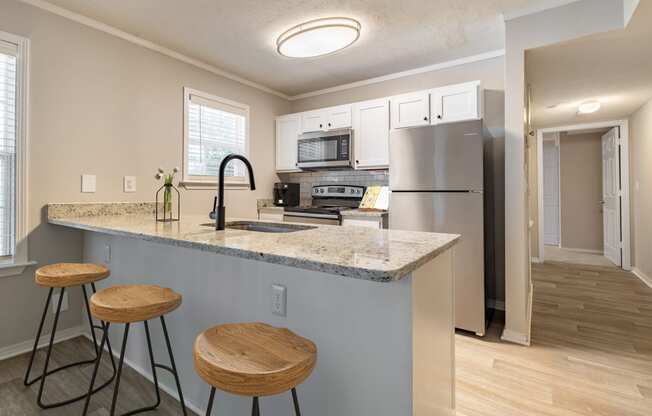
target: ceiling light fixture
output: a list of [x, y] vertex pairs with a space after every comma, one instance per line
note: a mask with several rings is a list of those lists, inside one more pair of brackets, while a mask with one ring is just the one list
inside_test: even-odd
[[578, 106], [578, 114], [588, 114], [593, 113], [599, 110], [601, 106], [600, 102], [596, 101], [590, 101], [583, 103]]
[[336, 17], [312, 20], [295, 26], [286, 31], [279, 36], [276, 43], [278, 53], [284, 56], [294, 58], [306, 58], [327, 55], [341, 50], [353, 44], [360, 37], [361, 26], [359, 22], [350, 18]]

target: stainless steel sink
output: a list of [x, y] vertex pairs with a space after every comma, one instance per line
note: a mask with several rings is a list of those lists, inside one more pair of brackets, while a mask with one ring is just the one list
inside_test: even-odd
[[[270, 223], [250, 221], [233, 221], [231, 222], [227, 222], [225, 228], [258, 232], [275, 233], [287, 233], [308, 230], [317, 228], [318, 227], [295, 224], [290, 224]], [[215, 223], [207, 223], [202, 226], [215, 226]]]

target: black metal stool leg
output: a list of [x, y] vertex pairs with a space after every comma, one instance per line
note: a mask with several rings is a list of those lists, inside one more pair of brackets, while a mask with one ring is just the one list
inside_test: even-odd
[[164, 334], [165, 340], [169, 355], [171, 365], [171, 369], [174, 376], [179, 396], [179, 398], [182, 410], [184, 416], [187, 416], [187, 412], [184, 399], [180, 382], [177, 370], [175, 363], [170, 341], [167, 329], [165, 322], [164, 316], [160, 317], [162, 327]]
[[253, 397], [252, 410], [252, 416], [260, 416], [259, 402], [259, 398], [257, 397]]
[[[92, 316], [90, 312], [90, 308], [86, 294], [85, 286], [81, 286], [84, 288], [84, 295], [85, 301], [89, 322], [91, 322], [90, 329], [93, 336], [93, 340], [96, 344], [94, 329], [99, 329], [104, 331], [105, 325], [105, 321], [100, 321], [100, 326], [92, 324]], [[107, 346], [113, 370], [113, 373], [111, 377], [106, 383], [107, 386], [114, 378], [116, 374], [116, 367], [115, 358], [112, 349], [111, 344], [109, 339], [107, 338], [106, 344]], [[91, 285], [93, 293], [94, 295], [97, 291], [94, 281]]]
[[37, 399], [38, 405], [42, 408], [46, 408], [51, 407], [42, 403], [42, 398], [45, 382], [46, 377], [48, 373], [47, 371], [56, 333], [57, 326], [63, 299], [65, 292], [65, 288], [61, 288], [59, 294], [59, 298], [57, 303], [57, 307], [51, 333], [45, 361], [41, 378], [40, 383]]
[[99, 368], [101, 361], [102, 354], [104, 349], [104, 346], [108, 340], [108, 335], [110, 323], [106, 322], [103, 326], [103, 333], [102, 340], [99, 347], [95, 365], [94, 370], [91, 377], [88, 393], [87, 392], [84, 408], [81, 416], [86, 416], [90, 402], [91, 397], [93, 393], [93, 388], [94, 384]]
[[29, 382], [29, 377], [33, 364], [38, 347], [38, 343], [41, 336], [42, 331], [43, 327], [51, 301], [52, 295], [54, 289], [50, 287], [45, 305], [40, 323], [37, 332], [32, 351], [30, 359], [26, 372], [24, 380], [24, 386], [29, 386], [39, 379], [38, 378]]
[[212, 407], [213, 407], [215, 392], [216, 392], [216, 388], [215, 387], [211, 387], [208, 404], [205, 416], [211, 416]]
[[[49, 376], [60, 371], [77, 366], [89, 365], [95, 363], [98, 353], [98, 347], [94, 332], [94, 327], [89, 319], [91, 331], [93, 338], [96, 358], [67, 364], [51, 370], [48, 370], [51, 352], [61, 310], [62, 300], [65, 292], [64, 288], [61, 289], [60, 296], [55, 315], [52, 331], [42, 374], [31, 380], [29, 379], [38, 347], [38, 341], [41, 336], [44, 324], [51, 301], [54, 288], [50, 288], [40, 324], [37, 333], [32, 352], [25, 376], [24, 381], [24, 386], [29, 386], [40, 380], [39, 391], [37, 397], [37, 403], [42, 409], [47, 409], [59, 407], [84, 399], [86, 394], [77, 396], [72, 398], [57, 402], [45, 404], [42, 399], [44, 391], [45, 379]], [[115, 365], [113, 362], [113, 374], [111, 378], [95, 389], [91, 393], [95, 393], [108, 385], [112, 381], [115, 376]], [[84, 294], [84, 298], [86, 302], [87, 311], [89, 314], [87, 295], [84, 284], [82, 287]]]
[[301, 416], [298, 399], [297, 395], [296, 388], [292, 388], [291, 392], [292, 394], [293, 401], [295, 412], [295, 416]]
[[114, 416], [118, 396], [122, 370], [124, 362], [124, 358], [126, 351], [127, 342], [130, 325], [130, 323], [126, 323], [125, 326], [122, 344], [122, 347], [119, 360], [117, 377], [115, 382], [113, 396], [110, 411], [110, 416]]

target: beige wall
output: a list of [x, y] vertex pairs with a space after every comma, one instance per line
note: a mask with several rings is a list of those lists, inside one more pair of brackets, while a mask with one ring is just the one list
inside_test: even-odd
[[652, 99], [630, 117], [630, 185], [632, 244], [632, 263], [636, 269], [649, 278], [652, 278], [652, 258], [650, 254], [652, 247]]
[[562, 247], [568, 248], [589, 250], [603, 252], [603, 219], [600, 202], [602, 198], [602, 160], [601, 133], [582, 134], [572, 135], [560, 133], [560, 167], [561, 243]]
[[[182, 164], [182, 87], [187, 86], [247, 104], [251, 107], [251, 159], [256, 175], [258, 191], [233, 190], [226, 193], [227, 212], [241, 216], [255, 216], [257, 197], [268, 197], [276, 177], [274, 170], [274, 117], [291, 111], [288, 101], [218, 76], [95, 30], [13, 0], [0, 0], [0, 30], [31, 38], [29, 185], [29, 238], [30, 258], [41, 265], [53, 262], [79, 260], [81, 253], [81, 233], [45, 224], [43, 208], [48, 202], [153, 200], [156, 185], [153, 175], [158, 165], [168, 169]], [[0, 348], [33, 338], [46, 294], [45, 289], [34, 286], [32, 267], [22, 275], [0, 280]], [[208, 213], [212, 205], [213, 191], [182, 191], [182, 212]], [[64, 313], [61, 329], [79, 324], [81, 297], [73, 290], [70, 312]], [[80, 194], [80, 177], [82, 173], [97, 174], [97, 194]], [[137, 176], [137, 193], [122, 193], [122, 178], [125, 174]]]
[[493, 166], [488, 167], [493, 173], [485, 185], [487, 194], [494, 196], [494, 212], [489, 215], [493, 219], [487, 222], [489, 233], [495, 237], [494, 257], [496, 274], [495, 278], [490, 277], [487, 283], [487, 294], [489, 299], [504, 300], [504, 125], [504, 59], [501, 57], [492, 59], [392, 80], [294, 101], [291, 110], [295, 112], [377, 98], [473, 80], [481, 80], [485, 91], [485, 125], [490, 136], [494, 138], [493, 145], [488, 148], [488, 160], [493, 161]]

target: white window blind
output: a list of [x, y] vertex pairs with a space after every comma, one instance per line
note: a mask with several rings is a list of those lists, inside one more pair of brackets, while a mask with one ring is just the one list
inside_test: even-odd
[[[214, 99], [191, 92], [188, 97], [187, 110], [187, 127], [185, 177], [192, 179], [208, 179], [214, 181], [218, 174], [220, 163], [225, 156], [231, 153], [246, 155], [247, 151], [248, 127], [248, 106], [239, 106], [225, 100]], [[226, 167], [225, 176], [231, 180], [243, 180], [246, 174], [244, 165], [239, 161], [233, 161]]]
[[15, 233], [16, 193], [15, 189], [16, 167], [16, 76], [17, 60], [16, 56], [10, 53], [8, 45], [3, 42], [0, 46], [0, 258], [13, 257], [15, 249]]

